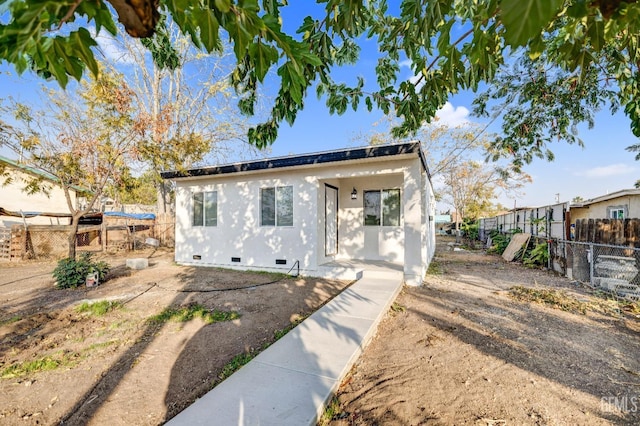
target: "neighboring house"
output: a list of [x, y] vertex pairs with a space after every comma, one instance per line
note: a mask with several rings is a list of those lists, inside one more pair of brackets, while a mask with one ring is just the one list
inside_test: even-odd
[[313, 276], [331, 276], [332, 267], [349, 260], [388, 261], [402, 266], [406, 283], [420, 286], [435, 249], [435, 200], [427, 166], [419, 142], [401, 144], [347, 149], [194, 169], [183, 172], [163, 172], [163, 178], [176, 180], [175, 258], [178, 263], [193, 265], [210, 265], [241, 268], [287, 271], [299, 261], [300, 273]]
[[[0, 156], [0, 207], [8, 211], [28, 213], [39, 213], [43, 212], [54, 213], [70, 213], [63, 189], [56, 183], [57, 179], [53, 176], [5, 157]], [[0, 226], [8, 227], [14, 224], [21, 224], [25, 221], [29, 224], [69, 224], [69, 218], [37, 216], [25, 219], [7, 216], [0, 216]], [[25, 191], [26, 182], [34, 177], [42, 180], [42, 186], [47, 189], [47, 193], [39, 192], [31, 194]], [[78, 202], [76, 191], [72, 190], [71, 194], [74, 205]]]
[[572, 203], [570, 207], [571, 221], [574, 225], [578, 219], [619, 219], [640, 218], [640, 189], [624, 189], [609, 194], [582, 201], [578, 203]]

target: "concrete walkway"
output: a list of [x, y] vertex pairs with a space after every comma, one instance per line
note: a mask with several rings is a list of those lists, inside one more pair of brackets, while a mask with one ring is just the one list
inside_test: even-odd
[[172, 426], [185, 425], [269, 425], [286, 426], [315, 425], [326, 404], [363, 350], [375, 334], [378, 324], [402, 288], [403, 275], [401, 271], [376, 265], [363, 271], [362, 278], [328, 303], [234, 374], [167, 423]]

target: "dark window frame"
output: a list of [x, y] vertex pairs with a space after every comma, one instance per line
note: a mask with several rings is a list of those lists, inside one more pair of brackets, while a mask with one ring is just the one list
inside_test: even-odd
[[[402, 226], [402, 193], [400, 188], [387, 188], [385, 189], [363, 190], [363, 206], [364, 226], [379, 226], [392, 227]], [[394, 206], [385, 205], [385, 201], [392, 195], [397, 198], [397, 204]], [[378, 195], [376, 200], [371, 203], [371, 195]], [[373, 209], [379, 210], [373, 214], [368, 214]]]
[[193, 227], [217, 227], [218, 223], [218, 202], [217, 191], [197, 191], [192, 193], [192, 208], [191, 223]]
[[[294, 227], [294, 204], [293, 200], [294, 196], [293, 185], [280, 185], [260, 188], [260, 193], [259, 197], [260, 203], [260, 226], [271, 227]], [[270, 194], [268, 199], [265, 200], [265, 194]], [[284, 200], [286, 203], [282, 203], [285, 196], [289, 198]], [[269, 215], [265, 218], [265, 211]]]

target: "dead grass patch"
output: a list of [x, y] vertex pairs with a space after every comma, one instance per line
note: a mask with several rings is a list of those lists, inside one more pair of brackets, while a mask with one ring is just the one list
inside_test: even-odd
[[560, 290], [541, 288], [533, 288], [521, 286], [514, 286], [509, 289], [508, 295], [515, 300], [525, 302], [537, 303], [549, 306], [558, 309], [569, 312], [585, 314], [589, 308], [589, 304], [578, 300], [568, 294], [564, 291]]
[[579, 300], [566, 292], [562, 290], [541, 288], [535, 288], [520, 286], [514, 286], [509, 289], [508, 295], [515, 300], [542, 304], [565, 311], [575, 313], [586, 314], [588, 311], [600, 313], [609, 316], [620, 317], [623, 311], [633, 314], [640, 312], [640, 307], [637, 303], [626, 300], [620, 300], [613, 298], [606, 293], [597, 293], [591, 296], [585, 296], [587, 300]]

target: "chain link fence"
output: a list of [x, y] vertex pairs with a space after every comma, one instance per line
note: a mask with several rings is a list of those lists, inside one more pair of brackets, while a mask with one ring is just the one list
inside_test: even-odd
[[[76, 248], [78, 252], [85, 251], [100, 252], [104, 251], [112, 253], [123, 251], [132, 251], [152, 247], [174, 247], [174, 222], [149, 221], [148, 223], [127, 223], [80, 226], [76, 236]], [[13, 225], [10, 230], [0, 234], [0, 253], [3, 259], [12, 261], [31, 260], [61, 259], [68, 255], [70, 225]]]
[[0, 227], [0, 260], [10, 260], [11, 248], [11, 229], [7, 227]]
[[632, 247], [580, 242], [561, 240], [554, 240], [549, 243], [550, 260], [551, 266], [555, 271], [564, 273], [568, 278], [587, 284], [594, 288], [610, 292], [615, 295], [633, 300], [640, 301], [640, 249]]

